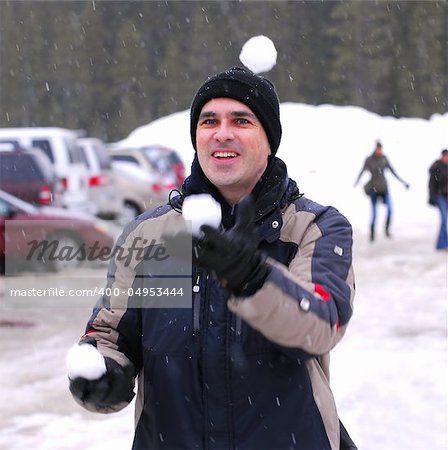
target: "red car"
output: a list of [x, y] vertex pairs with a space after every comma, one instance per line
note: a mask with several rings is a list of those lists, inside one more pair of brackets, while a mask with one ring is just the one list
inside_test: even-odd
[[62, 206], [62, 197], [64, 189], [62, 182], [57, 177], [49, 159], [43, 151], [37, 148], [27, 149], [14, 148], [10, 151], [2, 151], [0, 146], [0, 189], [34, 205], [47, 205]]
[[183, 162], [174, 150], [161, 146], [150, 146], [141, 148], [141, 149], [156, 169], [172, 182], [172, 188], [181, 188], [182, 185], [185, 179], [185, 168]]
[[0, 265], [3, 273], [10, 274], [25, 269], [35, 269], [53, 271], [59, 271], [69, 268], [76, 267], [83, 263], [106, 263], [112, 254], [114, 243], [113, 231], [108, 223], [83, 214], [50, 207], [44, 208], [38, 208], [0, 190]]

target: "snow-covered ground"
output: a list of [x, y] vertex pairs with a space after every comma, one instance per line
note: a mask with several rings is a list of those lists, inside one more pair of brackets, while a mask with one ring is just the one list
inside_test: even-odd
[[[290, 174], [298, 183], [305, 195], [321, 203], [334, 205], [350, 219], [355, 230], [354, 263], [357, 285], [354, 316], [345, 338], [332, 353], [332, 384], [341, 418], [361, 450], [447, 450], [447, 374], [447, 253], [434, 251], [439, 219], [437, 210], [427, 205], [427, 169], [448, 144], [448, 115], [435, 115], [429, 120], [383, 118], [359, 108], [350, 107], [316, 106], [286, 103], [281, 106], [284, 135], [278, 155], [287, 162]], [[84, 306], [75, 308], [12, 308], [5, 282], [0, 294], [0, 321], [15, 321], [22, 326], [0, 327], [1, 355], [0, 386], [2, 405], [0, 412], [0, 449], [70, 450], [129, 449], [132, 439], [133, 411], [131, 406], [117, 414], [105, 416], [88, 413], [75, 404], [68, 392], [64, 361], [66, 352], [82, 333], [93, 299], [83, 299]], [[397, 171], [411, 186], [408, 191], [389, 176], [394, 207], [393, 238], [387, 239], [380, 233], [375, 243], [368, 242], [369, 203], [362, 190], [363, 179], [356, 189], [353, 184], [365, 158], [373, 150], [375, 139], [381, 139], [386, 154]], [[188, 132], [188, 111], [183, 111], [154, 122], [131, 133], [125, 143], [135, 145], [160, 143], [176, 149], [189, 168], [193, 153]], [[79, 286], [79, 277], [61, 276], [47, 279], [48, 283]], [[381, 232], [385, 213], [380, 207], [379, 222]], [[84, 285], [95, 282], [85, 276]], [[105, 270], [100, 268], [95, 273], [101, 276]]]

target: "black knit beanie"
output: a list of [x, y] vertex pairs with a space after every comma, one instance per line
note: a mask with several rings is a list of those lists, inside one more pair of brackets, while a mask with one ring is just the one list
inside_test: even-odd
[[279, 100], [272, 82], [265, 78], [255, 74], [247, 69], [239, 67], [233, 67], [225, 71], [217, 74], [211, 77], [200, 87], [195, 96], [192, 103], [190, 113], [190, 131], [192, 143], [196, 151], [196, 130], [199, 117], [203, 106], [211, 99], [224, 97], [234, 99], [243, 103], [251, 109], [261, 123], [267, 135], [271, 147], [272, 157], [276, 153], [280, 143], [282, 133], [282, 129], [280, 119]]

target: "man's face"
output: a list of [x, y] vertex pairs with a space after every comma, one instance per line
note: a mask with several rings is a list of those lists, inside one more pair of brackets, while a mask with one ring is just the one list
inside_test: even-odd
[[269, 142], [261, 123], [249, 107], [237, 100], [226, 98], [217, 98], [209, 101], [203, 106], [198, 122], [196, 134], [197, 151], [198, 159], [203, 171], [207, 177], [220, 191], [226, 200], [232, 203], [236, 203], [245, 195], [250, 193], [266, 168], [268, 157], [271, 152]]

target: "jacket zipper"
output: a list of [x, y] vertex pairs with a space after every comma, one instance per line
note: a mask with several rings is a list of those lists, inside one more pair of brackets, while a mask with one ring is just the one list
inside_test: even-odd
[[193, 339], [195, 340], [199, 338], [200, 332], [200, 321], [201, 299], [201, 283], [202, 272], [198, 270], [196, 274], [196, 279], [194, 283], [192, 288], [193, 292], [193, 299], [192, 303], [193, 311]]
[[242, 320], [240, 316], [235, 315], [235, 341], [237, 342], [241, 341], [242, 337]]

